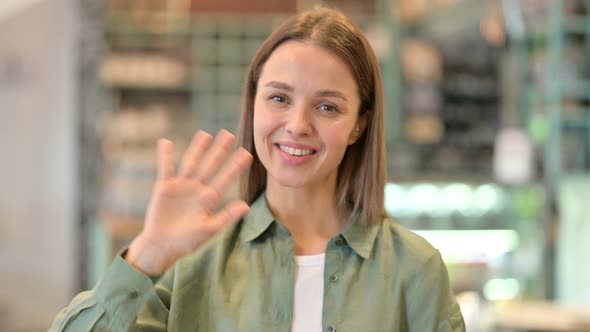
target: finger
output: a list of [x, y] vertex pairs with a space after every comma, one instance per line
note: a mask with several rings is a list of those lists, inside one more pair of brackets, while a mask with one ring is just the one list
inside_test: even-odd
[[172, 141], [165, 139], [159, 139], [157, 146], [157, 158], [158, 174], [158, 178], [162, 180], [172, 177], [174, 173], [173, 149], [174, 145]]
[[223, 194], [238, 178], [245, 171], [250, 167], [253, 157], [246, 149], [240, 148], [234, 152], [234, 153], [219, 173], [215, 176], [211, 182], [211, 187], [216, 191]]
[[224, 227], [237, 222], [248, 213], [250, 209], [246, 202], [239, 200], [228, 203], [222, 210], [221, 210], [215, 214], [214, 219], [215, 224], [220, 228]]
[[226, 130], [221, 130], [217, 135], [213, 144], [207, 152], [196, 173], [196, 179], [204, 183], [208, 183], [211, 177], [221, 164], [227, 157], [235, 141], [235, 136]]
[[188, 149], [184, 155], [182, 160], [180, 169], [179, 174], [182, 177], [189, 177], [193, 174], [206, 150], [209, 146], [213, 138], [209, 133], [199, 130], [194, 136]]
[[197, 204], [211, 212], [216, 211], [220, 204], [223, 195], [219, 192], [212, 189], [212, 187], [208, 186], [199, 185], [199, 189], [198, 198], [196, 202]]

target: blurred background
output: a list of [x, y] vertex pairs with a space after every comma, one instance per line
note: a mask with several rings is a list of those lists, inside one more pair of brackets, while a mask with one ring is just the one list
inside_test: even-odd
[[155, 173], [155, 142], [160, 136], [173, 139], [182, 151], [196, 129], [236, 131], [242, 82], [248, 65], [261, 42], [286, 16], [319, 3], [339, 8], [353, 17], [364, 30], [379, 57], [385, 86], [389, 181], [385, 189], [386, 210], [405, 226], [424, 236], [442, 252], [469, 331], [590, 331], [590, 59], [590, 0], [215, 0], [1, 0], [0, 11], [0, 331], [44, 331], [76, 292], [92, 287], [116, 253], [139, 232]]

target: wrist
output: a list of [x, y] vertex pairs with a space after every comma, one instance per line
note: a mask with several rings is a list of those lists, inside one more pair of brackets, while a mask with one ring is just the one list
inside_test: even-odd
[[144, 238], [140, 235], [133, 240], [130, 245], [124, 258], [129, 264], [137, 270], [149, 276], [161, 276], [168, 267], [166, 261], [162, 255], [162, 249], [154, 245], [148, 240]]

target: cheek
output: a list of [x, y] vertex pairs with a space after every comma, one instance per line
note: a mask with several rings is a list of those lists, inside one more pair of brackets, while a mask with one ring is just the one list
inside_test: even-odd
[[331, 142], [331, 144], [338, 146], [346, 147], [351, 139], [351, 130], [348, 125], [339, 125], [331, 127], [329, 131], [326, 131], [327, 135], [326, 136], [326, 140]]
[[341, 158], [344, 154], [349, 145], [349, 136], [345, 134], [345, 130], [331, 130], [324, 135], [323, 139], [325, 144], [331, 148], [333, 154], [339, 158]]
[[264, 114], [260, 114], [264, 112], [261, 106], [263, 106], [258, 99], [258, 97], [256, 97], [254, 105], [253, 114], [253, 124], [254, 136], [257, 137], [259, 132], [262, 125], [261, 122], [262, 122], [264, 118]]
[[265, 126], [265, 118], [263, 110], [257, 105], [256, 104], [254, 109], [253, 124], [253, 133], [255, 138], [256, 138], [262, 135], [264, 130], [263, 129]]
[[263, 149], [263, 145], [270, 134], [272, 128], [270, 128], [272, 123], [270, 119], [270, 115], [266, 110], [263, 104], [256, 102], [254, 106], [253, 126], [253, 130], [254, 142], [256, 150], [260, 153]]
[[261, 135], [261, 118], [255, 110], [253, 120], [253, 134], [255, 147], [257, 151], [259, 151], [261, 142], [260, 143]]
[[282, 121], [279, 113], [273, 112], [269, 107], [263, 103], [256, 103], [254, 109], [253, 124], [254, 136], [257, 137], [258, 136], [262, 138], [266, 136], [270, 136], [276, 129], [280, 127]]

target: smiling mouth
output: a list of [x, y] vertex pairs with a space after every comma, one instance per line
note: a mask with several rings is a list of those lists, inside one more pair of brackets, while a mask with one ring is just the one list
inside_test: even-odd
[[278, 147], [283, 151], [293, 156], [301, 157], [311, 155], [316, 153], [316, 151], [312, 149], [298, 149], [278, 144]]

